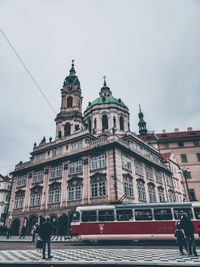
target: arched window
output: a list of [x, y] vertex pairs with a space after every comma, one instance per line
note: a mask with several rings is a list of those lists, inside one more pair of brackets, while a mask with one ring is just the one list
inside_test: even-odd
[[64, 127], [65, 136], [67, 136], [71, 134], [71, 128], [70, 123], [66, 123]]
[[124, 119], [121, 115], [120, 117], [120, 130], [123, 131], [124, 131]]
[[70, 95], [67, 99], [67, 108], [71, 108], [73, 105], [73, 99]]
[[92, 129], [91, 120], [90, 118], [88, 121], [89, 132], [91, 133]]
[[108, 129], [108, 120], [107, 115], [104, 114], [102, 117], [102, 130]]

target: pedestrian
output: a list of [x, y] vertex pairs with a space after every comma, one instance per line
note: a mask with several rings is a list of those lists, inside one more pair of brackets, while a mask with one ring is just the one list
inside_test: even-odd
[[31, 230], [32, 240], [33, 244], [35, 240], [36, 231], [36, 227], [37, 226], [33, 225]]
[[21, 231], [21, 233], [19, 239], [21, 239], [23, 237], [24, 240], [26, 233], [26, 228], [23, 224]]
[[37, 242], [40, 230], [40, 227], [38, 223], [36, 223], [35, 226], [36, 227], [35, 232], [35, 238], [36, 242]]
[[177, 222], [176, 225], [177, 228], [174, 234], [176, 238], [176, 241], [179, 247], [179, 250], [182, 255], [184, 255], [183, 248], [184, 246], [185, 248], [185, 250], [188, 251], [187, 246], [186, 240], [182, 230], [181, 230], [180, 226], [180, 222]]
[[42, 249], [43, 255], [43, 259], [47, 258], [45, 257], [46, 251], [46, 243], [48, 246], [48, 258], [52, 258], [51, 251], [50, 243], [52, 231], [52, 225], [50, 219], [50, 217], [48, 217], [45, 222], [44, 222], [41, 224], [39, 234], [43, 242], [43, 251]]
[[195, 256], [199, 256], [198, 255], [196, 251], [195, 241], [194, 234], [194, 226], [191, 220], [185, 215], [184, 214], [181, 218], [179, 226], [180, 226], [180, 228], [184, 230], [184, 232], [186, 239], [188, 251], [188, 255], [192, 255], [193, 253]]

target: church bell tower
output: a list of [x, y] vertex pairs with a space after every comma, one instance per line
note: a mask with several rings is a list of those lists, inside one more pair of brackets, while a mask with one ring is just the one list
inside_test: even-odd
[[74, 66], [74, 60], [72, 60], [71, 70], [70, 68], [69, 74], [65, 79], [63, 84], [63, 88], [61, 90], [61, 105], [60, 112], [57, 116], [55, 120], [56, 122], [56, 138], [60, 138], [68, 136], [84, 128], [83, 122], [82, 111], [82, 94], [78, 77], [76, 76], [76, 72]]

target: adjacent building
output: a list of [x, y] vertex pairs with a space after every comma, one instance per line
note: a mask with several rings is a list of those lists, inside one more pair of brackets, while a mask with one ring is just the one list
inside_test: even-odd
[[146, 122], [141, 125], [145, 128], [146, 132], [142, 131], [143, 129], [139, 126], [140, 139], [147, 141], [151, 145], [158, 149], [162, 153], [174, 153], [174, 154], [181, 169], [180, 170], [185, 182], [185, 187], [188, 192], [188, 196], [190, 201], [200, 201], [200, 130], [194, 130], [190, 127], [187, 128], [187, 131], [181, 131], [177, 128], [174, 129], [174, 132], [167, 132], [164, 129], [162, 133], [147, 132], [146, 127]]
[[6, 176], [4, 176], [0, 174], [0, 224], [3, 225], [4, 225], [7, 215], [9, 206], [10, 194], [11, 193], [12, 179], [10, 177]]
[[45, 136], [39, 145], [35, 144], [29, 161], [17, 164], [13, 173], [13, 184], [9, 211], [13, 214], [11, 220], [7, 222], [12, 224], [13, 234], [18, 234], [21, 227], [25, 224], [28, 234], [34, 222], [42, 222], [46, 216], [50, 216], [53, 224], [53, 233], [63, 235], [68, 233], [72, 213], [78, 205], [85, 205], [100, 204], [111, 202], [138, 203], [176, 201], [184, 201], [186, 197], [184, 189], [181, 185], [182, 177], [178, 177], [179, 188], [174, 187], [172, 171], [168, 165], [163, 163], [163, 159], [158, 150], [141, 139], [134, 133], [130, 131], [129, 110], [122, 100], [114, 97], [104, 78], [104, 82], [97, 99], [88, 103], [86, 110], [82, 114], [82, 92], [73, 61], [69, 74], [65, 79], [61, 93], [61, 108], [55, 120], [56, 124], [56, 136], [53, 141], [51, 137], [47, 142]]

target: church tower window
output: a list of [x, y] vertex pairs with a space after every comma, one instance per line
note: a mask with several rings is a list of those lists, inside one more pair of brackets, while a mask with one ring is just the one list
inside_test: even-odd
[[88, 124], [90, 134], [92, 130], [91, 122], [91, 119], [89, 119]]
[[123, 131], [124, 131], [124, 119], [121, 115], [120, 117], [120, 130]]
[[107, 115], [104, 114], [102, 117], [102, 130], [108, 129], [108, 120]]
[[73, 99], [70, 95], [67, 99], [67, 108], [71, 108], [73, 105]]
[[65, 136], [69, 136], [71, 133], [71, 128], [70, 123], [66, 123], [64, 128]]

